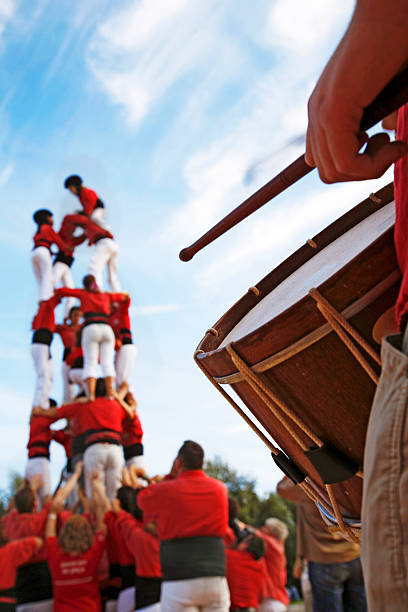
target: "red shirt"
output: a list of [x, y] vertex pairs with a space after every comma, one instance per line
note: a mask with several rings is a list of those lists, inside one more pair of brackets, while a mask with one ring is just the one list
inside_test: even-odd
[[253, 556], [245, 550], [226, 549], [226, 556], [227, 565], [226, 576], [229, 588], [231, 601], [231, 608], [248, 607], [258, 608], [261, 598], [262, 587], [264, 580], [264, 576], [260, 561], [255, 560]]
[[65, 362], [68, 366], [72, 367], [74, 363], [78, 358], [83, 357], [83, 351], [81, 346], [72, 346], [72, 347], [68, 355], [65, 360]]
[[29, 459], [37, 456], [49, 458], [49, 447], [52, 437], [50, 427], [53, 422], [55, 422], [55, 419], [51, 419], [44, 416], [35, 416], [30, 419], [29, 440], [27, 444], [28, 454]]
[[80, 325], [73, 326], [68, 324], [57, 324], [54, 329], [56, 333], [60, 335], [62, 341], [65, 348], [70, 348], [74, 346], [76, 341], [76, 332], [80, 329]]
[[265, 541], [266, 547], [266, 553], [264, 559], [264, 569], [265, 579], [263, 587], [263, 597], [271, 598], [280, 601], [287, 606], [289, 602], [289, 598], [285, 587], [287, 578], [286, 565], [286, 560], [284, 543], [262, 530], [257, 531], [257, 535]]
[[36, 331], [40, 329], [47, 329], [54, 333], [55, 327], [55, 317], [54, 312], [55, 308], [60, 301], [60, 296], [55, 295], [47, 300], [40, 302], [38, 310], [32, 322], [32, 330]]
[[51, 250], [51, 245], [55, 243], [61, 251], [66, 251], [70, 249], [61, 238], [55, 231], [51, 225], [47, 224], [42, 224], [38, 229], [33, 238], [34, 242], [34, 248], [44, 246], [50, 250]]
[[110, 317], [109, 322], [114, 332], [116, 337], [121, 337], [121, 330], [126, 330], [129, 332], [124, 335], [129, 335], [131, 328], [131, 324], [129, 314], [130, 298], [125, 298], [125, 300], [118, 304], [112, 313]]
[[81, 203], [84, 211], [87, 216], [91, 215], [94, 209], [99, 198], [95, 191], [85, 187], [82, 187], [78, 196]]
[[74, 236], [74, 232], [76, 227], [70, 220], [68, 214], [63, 220], [58, 234], [68, 248], [63, 250], [65, 254], [71, 255], [73, 254], [75, 247], [83, 243], [86, 239], [86, 235]]
[[122, 428], [122, 422], [126, 413], [122, 406], [115, 400], [99, 397], [93, 401], [82, 403], [77, 402], [63, 405], [57, 409], [58, 418], [77, 419], [78, 421], [75, 427], [75, 435], [82, 433], [89, 433], [84, 441], [86, 445], [100, 441], [107, 441], [105, 432], [109, 433], [109, 437], [113, 441], [120, 441], [120, 435]]
[[74, 228], [77, 226], [82, 227], [85, 231], [89, 246], [92, 246], [97, 238], [108, 238], [113, 239], [113, 235], [108, 231], [87, 217], [83, 215], [77, 214], [67, 215], [67, 223], [71, 224]]
[[136, 573], [138, 577], [149, 578], [155, 577], [160, 578], [162, 577], [160, 558], [160, 543], [158, 538], [144, 530], [140, 522], [125, 511], [122, 511], [117, 514], [117, 522], [118, 528], [130, 552], [132, 553], [136, 567]]
[[118, 527], [117, 518], [117, 514], [112, 511], [108, 511], [103, 518], [108, 530], [107, 539], [107, 548], [109, 563], [112, 564], [118, 564], [121, 566], [129, 566], [134, 565], [134, 558], [130, 551], [129, 551], [127, 539], [123, 537]]
[[53, 612], [70, 612], [74, 611], [95, 612], [101, 612], [101, 602], [97, 572], [99, 563], [105, 548], [105, 535], [100, 532], [95, 534], [92, 546], [88, 551], [80, 555], [71, 555], [62, 551], [55, 536], [46, 539], [46, 547], [49, 567], [53, 583], [54, 605]]
[[[408, 218], [408, 156], [405, 155], [395, 163], [394, 174], [394, 189], [396, 210], [395, 233], [395, 244], [398, 263], [402, 274], [402, 280], [399, 295], [395, 306], [396, 318], [399, 328], [402, 332], [407, 322], [408, 314], [408, 242], [407, 238]], [[408, 143], [408, 104], [399, 109], [396, 136], [398, 140], [402, 140]]]
[[[96, 291], [87, 291], [84, 289], [78, 289], [63, 287], [55, 290], [55, 295], [61, 297], [67, 297], [71, 296], [79, 299], [81, 303], [81, 309], [84, 314], [84, 316], [89, 313], [99, 313], [107, 315], [110, 315], [112, 302], [120, 302], [127, 298], [121, 293], [111, 293]], [[109, 322], [107, 317], [107, 323]]]
[[[0, 549], [0, 565], [1, 569], [0, 576], [0, 590], [4, 590], [13, 588], [16, 582], [17, 568], [29, 561], [37, 551], [37, 544], [34, 537], [27, 537], [8, 543]], [[15, 603], [15, 598], [11, 596], [9, 597], [0, 595], [0, 602], [11, 603]]]
[[203, 470], [188, 470], [182, 472], [174, 479], [165, 480], [159, 483], [148, 486], [138, 494], [138, 504], [144, 513], [145, 522], [155, 520], [160, 540], [167, 540], [200, 536], [207, 536], [224, 537], [228, 524], [228, 500], [227, 489], [223, 483], [206, 475]]
[[51, 439], [63, 446], [66, 454], [67, 459], [70, 459], [72, 455], [72, 434], [68, 434], [65, 430], [61, 429], [62, 430], [51, 430]]
[[143, 437], [143, 431], [141, 423], [138, 415], [136, 414], [132, 420], [127, 414], [122, 424], [121, 444], [125, 447], [130, 446], [136, 444], [141, 444]]
[[[41, 511], [30, 513], [19, 513], [15, 510], [8, 514], [2, 517], [3, 526], [5, 538], [9, 541], [12, 541], [27, 537], [34, 536], [43, 538], [47, 518], [50, 504], [50, 501]], [[40, 562], [46, 559], [46, 553], [44, 545], [31, 559], [32, 563]]]

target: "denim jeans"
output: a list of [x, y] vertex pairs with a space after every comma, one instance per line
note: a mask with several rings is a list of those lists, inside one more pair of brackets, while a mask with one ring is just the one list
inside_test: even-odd
[[309, 561], [308, 567], [313, 599], [313, 612], [366, 612], [367, 608], [363, 577], [360, 558], [351, 561], [342, 563], [334, 563], [326, 564]]

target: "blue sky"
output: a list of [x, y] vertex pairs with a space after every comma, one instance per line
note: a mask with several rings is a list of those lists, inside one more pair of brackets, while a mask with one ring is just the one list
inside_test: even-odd
[[[187, 263], [180, 263], [177, 253], [304, 151], [307, 99], [320, 72], [345, 29], [353, 8], [353, 1], [245, 0], [118, 0], [114, 3], [104, 0], [0, 0], [0, 188], [2, 219], [0, 230], [0, 268], [4, 292], [0, 307], [0, 397], [3, 413], [0, 434], [0, 486], [5, 486], [10, 470], [24, 471], [29, 416], [34, 385], [34, 374], [29, 351], [31, 319], [36, 309], [36, 291], [30, 261], [33, 210], [44, 206], [53, 210], [57, 226], [65, 213], [75, 210], [77, 201], [61, 186], [66, 175], [78, 172], [106, 204], [108, 221], [120, 246], [119, 275], [123, 288], [131, 293], [134, 336], [139, 352], [132, 381], [145, 431], [145, 449], [152, 473], [166, 472], [181, 441], [189, 437], [202, 443], [209, 458], [219, 455], [234, 468], [257, 479], [260, 492], [273, 490], [280, 476], [264, 446], [217, 393], [194, 364], [192, 353], [207, 329], [254, 284], [309, 237], [391, 178], [368, 183], [324, 187], [314, 173]], [[80, 246], [72, 272], [78, 286], [89, 261], [89, 248]], [[55, 379], [53, 396], [60, 399], [60, 343], [57, 337], [52, 344]], [[55, 445], [51, 446], [54, 480], [63, 463], [62, 451]]]

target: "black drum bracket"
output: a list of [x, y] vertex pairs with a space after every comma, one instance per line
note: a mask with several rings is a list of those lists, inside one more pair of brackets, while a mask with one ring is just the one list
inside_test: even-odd
[[299, 484], [305, 480], [306, 476], [296, 465], [288, 456], [281, 451], [280, 450], [277, 454], [271, 453], [271, 455], [275, 463], [294, 484]]
[[320, 447], [313, 447], [304, 453], [321, 477], [324, 484], [333, 484], [341, 482], [350, 478], [358, 472], [359, 468], [358, 464], [344, 454], [331, 444], [327, 443]]

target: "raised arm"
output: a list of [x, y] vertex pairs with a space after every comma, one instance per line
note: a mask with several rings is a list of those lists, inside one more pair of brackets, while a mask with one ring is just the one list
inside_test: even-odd
[[62, 487], [58, 489], [51, 502], [51, 503], [45, 529], [45, 538], [54, 537], [56, 536], [56, 524], [58, 515], [62, 509], [64, 502], [75, 487], [82, 472], [82, 462], [78, 462], [75, 467], [75, 470], [73, 474]]
[[[391, 164], [408, 152], [408, 145], [400, 142], [390, 143], [387, 133], [380, 133], [369, 139], [367, 135], [360, 133], [359, 127], [364, 108], [369, 105], [383, 88], [401, 69], [408, 60], [408, 3], [404, 0], [358, 0], [351, 22], [345, 34], [321, 75], [309, 100], [308, 109], [309, 119], [306, 149], [306, 162], [312, 166], [317, 166], [321, 179], [325, 182], [331, 182], [368, 179], [380, 177]], [[359, 153], [360, 147], [368, 141], [365, 153]]]

